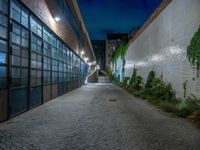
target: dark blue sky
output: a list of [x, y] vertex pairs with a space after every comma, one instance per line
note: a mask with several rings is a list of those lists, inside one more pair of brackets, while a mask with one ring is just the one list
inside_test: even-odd
[[100, 39], [104, 39], [106, 38], [106, 34], [107, 32], [111, 33], [116, 32], [128, 32], [134, 27], [138, 27], [142, 25], [147, 18], [148, 18], [161, 2], [163, 0], [78, 0], [83, 17], [91, 39], [100, 40]]

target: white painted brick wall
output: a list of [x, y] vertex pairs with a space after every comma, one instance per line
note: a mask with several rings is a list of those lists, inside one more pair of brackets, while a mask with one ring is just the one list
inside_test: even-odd
[[[192, 68], [192, 66], [186, 57], [186, 49], [193, 35], [197, 30], [200, 24], [200, 0], [173, 0], [165, 9], [142, 33], [129, 47], [126, 55], [125, 76], [131, 76], [133, 69], [134, 63], [139, 73], [145, 80], [150, 70], [154, 70], [159, 77], [162, 73], [163, 75], [164, 82], [171, 83], [173, 88], [176, 92], [177, 97], [183, 97], [183, 83], [188, 79], [187, 88], [187, 95], [193, 94], [200, 98], [200, 77], [198, 80], [196, 77], [196, 70]], [[193, 81], [193, 77], [195, 77], [195, 81]]]

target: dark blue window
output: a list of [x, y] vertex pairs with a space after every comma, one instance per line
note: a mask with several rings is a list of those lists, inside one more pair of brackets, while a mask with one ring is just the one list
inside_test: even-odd
[[7, 54], [2, 52], [0, 52], [0, 64], [7, 64]]
[[0, 51], [7, 52], [7, 43], [5, 41], [1, 40], [0, 41]]
[[8, 13], [8, 5], [7, 0], [0, 0], [0, 11], [6, 14]]
[[7, 68], [3, 66], [0, 66], [0, 78], [5, 78], [7, 75]]
[[0, 67], [0, 89], [4, 89], [7, 88], [7, 67], [1, 66]]

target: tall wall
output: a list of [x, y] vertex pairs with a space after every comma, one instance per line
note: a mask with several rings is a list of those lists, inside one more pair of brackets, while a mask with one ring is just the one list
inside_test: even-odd
[[187, 86], [187, 95], [193, 94], [200, 97], [200, 79], [196, 79], [196, 71], [189, 62], [186, 56], [186, 50], [193, 35], [197, 30], [200, 24], [200, 15], [199, 11], [200, 5], [200, 0], [173, 0], [144, 30], [130, 45], [126, 55], [125, 76], [131, 76], [133, 69], [134, 65], [138, 69], [138, 73], [146, 80], [149, 71], [154, 70], [158, 76], [162, 75], [165, 82], [171, 83], [174, 90], [175, 90], [178, 97], [183, 97], [184, 90], [183, 89], [183, 83], [188, 79]]

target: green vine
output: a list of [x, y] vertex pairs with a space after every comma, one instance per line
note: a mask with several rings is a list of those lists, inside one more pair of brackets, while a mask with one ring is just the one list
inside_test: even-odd
[[189, 46], [187, 48], [187, 56], [189, 60], [192, 64], [192, 65], [196, 67], [197, 71], [199, 71], [200, 69], [200, 26], [197, 32], [196, 31], [193, 37], [190, 42]]
[[115, 51], [112, 56], [112, 60], [113, 64], [118, 58], [124, 59], [126, 53], [128, 48], [128, 43], [124, 43], [120, 44], [116, 51]]

